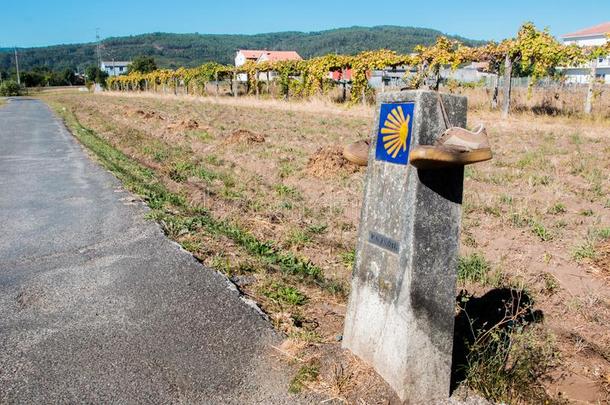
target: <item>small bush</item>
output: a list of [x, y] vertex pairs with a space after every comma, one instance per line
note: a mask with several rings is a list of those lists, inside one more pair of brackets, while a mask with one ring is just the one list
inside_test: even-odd
[[529, 326], [520, 326], [513, 329], [499, 330], [492, 330], [477, 340], [472, 347], [467, 359], [468, 363], [466, 382], [470, 388], [481, 393], [486, 399], [506, 403], [545, 403], [548, 397], [539, 379], [559, 363], [559, 356], [553, 336], [539, 327]]
[[18, 96], [22, 95], [24, 90], [22, 86], [16, 82], [11, 80], [7, 80], [9, 81], [4, 81], [0, 86], [0, 96], [6, 97], [13, 96]]

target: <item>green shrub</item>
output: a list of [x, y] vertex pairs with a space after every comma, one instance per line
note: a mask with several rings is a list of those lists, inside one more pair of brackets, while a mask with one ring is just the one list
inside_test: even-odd
[[8, 97], [9, 96], [19, 96], [23, 94], [23, 88], [21, 85], [14, 81], [8, 80], [10, 81], [5, 81], [0, 84], [0, 96]]

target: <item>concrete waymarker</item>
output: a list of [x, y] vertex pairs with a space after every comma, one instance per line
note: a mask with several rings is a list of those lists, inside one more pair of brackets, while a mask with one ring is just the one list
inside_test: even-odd
[[[463, 167], [434, 170], [419, 170], [408, 164], [409, 150], [415, 146], [432, 144], [445, 128], [438, 94], [432, 91], [416, 90], [381, 94], [378, 98], [378, 114], [370, 152], [350, 299], [345, 324], [343, 346], [371, 364], [406, 403], [424, 403], [449, 397], [454, 324], [455, 292], [463, 183]], [[465, 97], [443, 94], [442, 100], [450, 121], [455, 126], [466, 127], [467, 102]]]

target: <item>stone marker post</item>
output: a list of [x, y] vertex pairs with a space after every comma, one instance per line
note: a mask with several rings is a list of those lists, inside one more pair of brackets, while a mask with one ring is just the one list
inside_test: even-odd
[[[374, 366], [376, 370], [395, 390], [401, 399], [413, 405], [449, 397], [454, 324], [455, 292], [463, 183], [463, 167], [432, 170], [419, 170], [408, 164], [408, 151], [418, 144], [431, 145], [445, 128], [438, 94], [432, 91], [412, 90], [378, 95], [378, 114], [370, 150], [351, 293], [345, 323], [343, 346]], [[465, 97], [443, 94], [442, 100], [452, 125], [466, 127], [467, 102]]]

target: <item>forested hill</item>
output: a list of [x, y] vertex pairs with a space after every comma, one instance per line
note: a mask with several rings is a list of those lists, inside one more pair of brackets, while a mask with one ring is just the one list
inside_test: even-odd
[[[436, 30], [423, 28], [390, 26], [379, 26], [375, 27], [354, 27], [315, 32], [284, 32], [249, 35], [182, 34], [162, 33], [147, 34], [125, 37], [114, 37], [103, 40], [101, 48], [102, 60], [130, 60], [137, 55], [152, 55], [160, 67], [195, 66], [207, 61], [215, 61], [226, 64], [232, 63], [236, 49], [241, 48], [279, 50], [295, 50], [305, 58], [332, 53], [352, 54], [365, 50], [385, 48], [402, 53], [410, 52], [417, 44], [430, 45], [442, 33]], [[19, 49], [20, 65], [23, 69], [46, 66], [54, 70], [60, 70], [66, 68], [82, 70], [96, 61], [96, 44], [88, 43]], [[0, 70], [14, 69], [12, 49], [0, 49]], [[452, 37], [472, 46], [482, 42], [458, 37]]]

